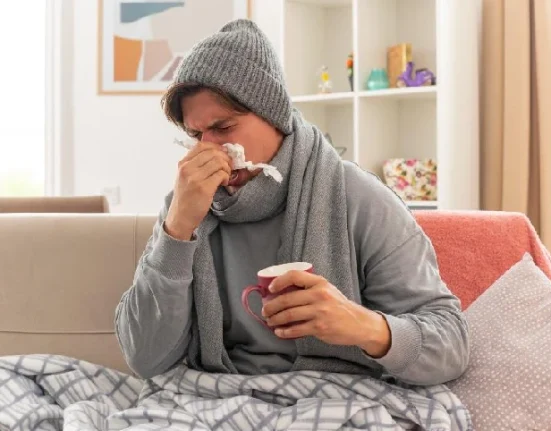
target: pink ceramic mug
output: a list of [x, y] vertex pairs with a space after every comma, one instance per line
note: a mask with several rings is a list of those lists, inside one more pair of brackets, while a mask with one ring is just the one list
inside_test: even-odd
[[249, 305], [249, 295], [253, 292], [258, 292], [261, 296], [263, 305], [272, 299], [282, 294], [294, 291], [299, 288], [296, 286], [290, 286], [276, 294], [269, 292], [268, 287], [273, 280], [289, 271], [294, 270], [303, 271], [313, 273], [313, 267], [310, 263], [304, 262], [294, 262], [273, 266], [260, 270], [257, 274], [258, 280], [258, 284], [254, 286], [250, 286], [244, 289], [242, 295], [242, 303], [247, 312], [258, 321], [270, 329], [275, 329], [268, 326], [264, 319], [263, 319], [252, 311]]

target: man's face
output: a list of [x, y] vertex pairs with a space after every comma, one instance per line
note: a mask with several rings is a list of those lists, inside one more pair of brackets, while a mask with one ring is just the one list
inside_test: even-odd
[[[221, 145], [228, 143], [235, 143], [244, 146], [246, 160], [255, 163], [269, 163], [276, 154], [283, 140], [282, 134], [274, 127], [258, 116], [252, 113], [236, 113], [221, 103], [216, 94], [208, 90], [204, 90], [192, 96], [185, 97], [181, 102], [182, 115], [185, 129], [192, 138]], [[247, 170], [241, 170], [232, 184], [231, 192], [235, 191], [253, 178], [259, 171], [251, 172]]]

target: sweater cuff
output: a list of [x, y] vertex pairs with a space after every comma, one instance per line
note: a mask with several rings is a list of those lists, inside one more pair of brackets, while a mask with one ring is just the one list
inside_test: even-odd
[[147, 263], [166, 277], [170, 279], [187, 279], [189, 280], [193, 278], [192, 269], [194, 255], [197, 245], [197, 235], [194, 233], [190, 241], [177, 240], [166, 233], [163, 223], [160, 227], [159, 232], [159, 236], [153, 247], [151, 252], [147, 258]]
[[419, 358], [422, 346], [422, 334], [420, 328], [412, 321], [404, 317], [399, 317], [387, 314], [379, 313], [386, 319], [391, 333], [391, 346], [386, 355], [380, 358], [373, 358], [373, 360], [380, 364], [390, 373], [398, 377], [402, 373]]

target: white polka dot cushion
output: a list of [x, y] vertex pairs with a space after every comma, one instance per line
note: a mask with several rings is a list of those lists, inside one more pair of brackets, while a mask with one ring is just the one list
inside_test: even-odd
[[460, 378], [448, 384], [468, 408], [472, 415], [475, 431], [524, 430], [551, 430], [551, 282], [527, 255], [505, 273], [465, 311], [471, 332], [471, 357], [468, 369]]

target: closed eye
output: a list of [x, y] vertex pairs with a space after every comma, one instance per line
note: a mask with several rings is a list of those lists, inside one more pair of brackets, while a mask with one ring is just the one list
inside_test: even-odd
[[230, 131], [234, 126], [232, 125], [224, 127], [216, 127], [211, 130], [215, 133], [226, 133]]
[[[228, 133], [237, 125], [233, 124], [229, 125], [226, 126], [219, 123], [220, 124], [215, 124], [208, 128], [208, 130], [216, 134], [223, 134]], [[188, 135], [189, 136], [193, 139], [201, 140], [202, 138], [203, 132], [194, 130], [191, 130], [187, 129], [186, 131]]]
[[200, 139], [202, 133], [200, 132], [193, 132], [189, 131], [188, 133], [187, 131], [188, 136], [189, 136], [194, 139]]

